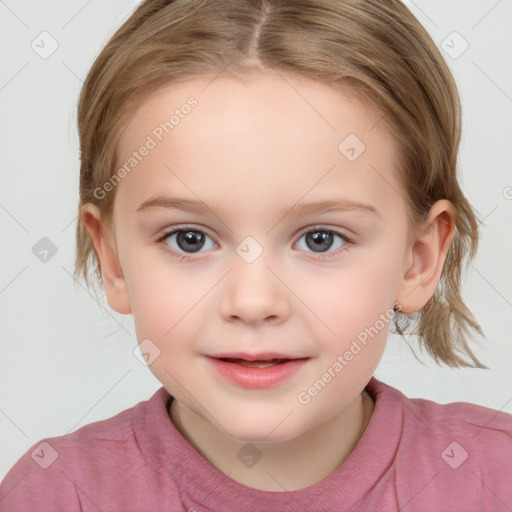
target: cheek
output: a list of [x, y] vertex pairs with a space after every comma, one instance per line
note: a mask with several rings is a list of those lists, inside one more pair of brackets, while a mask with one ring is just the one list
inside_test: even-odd
[[[165, 266], [160, 255], [155, 259], [155, 250], [142, 247], [138, 247], [125, 254], [123, 269], [126, 281], [135, 324], [139, 339], [155, 336], [160, 337], [174, 325], [185, 301], [189, 289], [180, 285], [180, 284], [169, 271], [170, 266]], [[182, 300], [177, 299], [180, 295]]]
[[194, 357], [194, 342], [198, 337], [198, 326], [207, 316], [205, 296], [212, 285], [211, 278], [197, 279], [189, 272], [175, 266], [172, 270], [170, 265], [158, 265], [154, 260], [151, 265], [135, 266], [129, 289], [136, 334], [138, 342], [149, 339], [152, 343], [145, 342], [144, 350], [157, 355], [148, 367], [157, 379], [172, 386], [177, 382], [186, 382], [190, 378], [188, 361], [192, 364]]
[[324, 341], [324, 349], [331, 352], [347, 349], [354, 339], [361, 339], [372, 340], [385, 340], [393, 314], [392, 310], [401, 269], [400, 248], [392, 245], [386, 249], [382, 247], [372, 249], [363, 255], [363, 251], [354, 253], [354, 257], [349, 264], [342, 268], [317, 273], [314, 279], [296, 281], [301, 285], [296, 288], [298, 296], [307, 298], [304, 302], [307, 307], [304, 312], [310, 318], [315, 330], [315, 339]]
[[175, 352], [186, 345], [187, 340], [192, 338], [198, 327], [198, 322], [205, 319], [207, 314], [205, 308], [208, 302], [208, 294], [214, 287], [219, 278], [210, 271], [189, 267], [177, 263], [168, 256], [151, 250], [132, 255], [127, 261], [125, 274], [127, 278], [128, 288], [138, 341], [149, 338], [167, 351]]

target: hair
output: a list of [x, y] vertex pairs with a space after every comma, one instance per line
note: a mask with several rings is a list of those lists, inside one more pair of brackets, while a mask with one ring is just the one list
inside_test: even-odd
[[478, 243], [478, 221], [457, 180], [457, 160], [461, 131], [461, 106], [455, 82], [446, 63], [426, 30], [400, 0], [146, 0], [141, 3], [111, 38], [95, 60], [83, 85], [78, 103], [78, 128], [80, 140], [80, 199], [76, 238], [75, 277], [82, 277], [89, 288], [88, 270], [94, 269], [96, 280], [102, 284], [100, 262], [91, 239], [81, 219], [81, 207], [86, 203], [96, 204], [101, 211], [103, 228], [110, 234], [115, 190], [100, 198], [94, 193], [112, 177], [118, 164], [118, 144], [128, 120], [152, 93], [166, 85], [222, 73], [238, 78], [266, 69], [298, 75], [327, 84], [382, 109], [396, 145], [397, 170], [405, 191], [410, 225], [413, 230], [424, 224], [431, 206], [439, 199], [449, 199], [456, 208], [455, 231], [436, 291], [422, 310], [409, 315], [397, 311], [394, 318], [395, 329], [402, 336], [417, 336], [421, 349], [425, 348], [438, 364], [473, 367], [462, 356], [469, 355], [476, 368], [486, 368], [471, 351], [467, 339], [470, 334], [484, 335], [476, 320], [461, 298], [461, 272], [476, 254]]

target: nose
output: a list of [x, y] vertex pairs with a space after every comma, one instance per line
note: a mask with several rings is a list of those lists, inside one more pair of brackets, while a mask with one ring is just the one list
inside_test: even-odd
[[265, 322], [276, 324], [286, 321], [290, 314], [290, 291], [284, 283], [278, 272], [269, 266], [264, 254], [250, 264], [235, 254], [233, 262], [233, 267], [226, 277], [222, 291], [222, 297], [220, 303], [220, 314], [226, 322], [237, 322], [255, 325]]

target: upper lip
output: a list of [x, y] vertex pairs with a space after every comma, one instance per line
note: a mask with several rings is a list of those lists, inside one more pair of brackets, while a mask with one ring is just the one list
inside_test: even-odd
[[237, 352], [235, 353], [222, 353], [218, 354], [208, 355], [208, 357], [220, 359], [242, 359], [248, 361], [265, 361], [275, 359], [303, 359], [308, 358], [303, 356], [297, 356], [286, 354], [282, 354], [274, 352], [264, 352], [255, 354], [251, 354], [242, 352]]

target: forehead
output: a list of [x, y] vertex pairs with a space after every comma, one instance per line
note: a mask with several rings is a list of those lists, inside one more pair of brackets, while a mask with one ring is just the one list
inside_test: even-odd
[[[365, 193], [365, 200], [384, 201], [396, 194], [395, 151], [383, 111], [359, 100], [350, 94], [313, 80], [297, 76], [266, 72], [242, 80], [226, 77], [211, 77], [165, 86], [147, 99], [137, 110], [120, 140], [118, 167], [126, 164], [143, 146], [150, 147], [137, 161], [119, 187], [131, 203], [140, 202], [164, 187], [170, 192], [186, 192], [188, 196], [210, 197], [218, 203], [222, 198], [239, 199], [241, 205], [259, 196], [289, 202], [306, 194], [312, 199], [340, 186], [350, 195]], [[388, 180], [387, 190], [379, 192]]]

